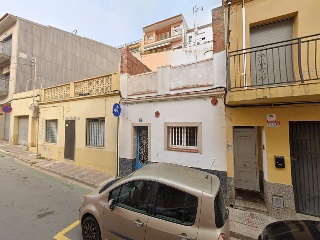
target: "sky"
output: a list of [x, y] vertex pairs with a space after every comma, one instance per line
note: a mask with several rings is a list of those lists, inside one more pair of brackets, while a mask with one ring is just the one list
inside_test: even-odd
[[[221, 6], [221, 0], [0, 0], [0, 17], [7, 13], [44, 25], [48, 25], [70, 32], [75, 32], [80, 36], [90, 38], [103, 43], [116, 47], [141, 39], [143, 32], [142, 28], [151, 24], [179, 14], [183, 14], [189, 28], [193, 28], [195, 22], [199, 26], [212, 22], [211, 11], [213, 8]], [[193, 15], [193, 7], [204, 8]]]

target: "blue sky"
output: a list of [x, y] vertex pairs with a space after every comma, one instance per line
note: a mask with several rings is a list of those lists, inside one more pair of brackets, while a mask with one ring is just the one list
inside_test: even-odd
[[[194, 21], [199, 25], [207, 24], [211, 22], [211, 10], [216, 7], [221, 6], [221, 0], [53, 0], [49, 1], [41, 0], [0, 0], [0, 16], [2, 17], [6, 12], [44, 25], [49, 25], [67, 31], [77, 30], [77, 35], [93, 39], [116, 47], [120, 45], [141, 39], [142, 35], [142, 27], [173, 16], [182, 13], [190, 29], [193, 27]], [[194, 18], [193, 11], [193, 6], [203, 7], [203, 11], [199, 11]]]

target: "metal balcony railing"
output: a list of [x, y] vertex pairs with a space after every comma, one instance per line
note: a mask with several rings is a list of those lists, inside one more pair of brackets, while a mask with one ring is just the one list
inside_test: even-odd
[[12, 48], [11, 44], [9, 44], [5, 42], [0, 42], [0, 55], [2, 55], [10, 57], [11, 55]]
[[0, 78], [0, 96], [6, 96], [8, 94], [9, 86], [9, 80], [6, 78]]
[[280, 42], [273, 43], [229, 52], [228, 55], [227, 70], [228, 90], [240, 88], [267, 86], [272, 86], [282, 84], [294, 84], [297, 82], [303, 82], [320, 79], [320, 34], [311, 35], [303, 37]]

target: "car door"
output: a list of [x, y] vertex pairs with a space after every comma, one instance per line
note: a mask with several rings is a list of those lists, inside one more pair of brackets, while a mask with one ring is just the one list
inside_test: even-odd
[[113, 210], [107, 207], [105, 209], [105, 224], [104, 228], [106, 233], [107, 240], [120, 239], [132, 239], [143, 240], [145, 236], [145, 231], [149, 216], [146, 214], [149, 210], [150, 206], [150, 201], [152, 189], [152, 182], [150, 181], [138, 180], [125, 183], [111, 191], [108, 198], [110, 202], [112, 198], [115, 202], [115, 206]]
[[183, 239], [196, 239], [199, 222], [199, 213], [197, 216], [198, 208], [198, 197], [173, 187], [159, 183], [156, 195], [154, 199], [155, 203], [152, 214], [149, 218], [146, 231], [146, 240]]

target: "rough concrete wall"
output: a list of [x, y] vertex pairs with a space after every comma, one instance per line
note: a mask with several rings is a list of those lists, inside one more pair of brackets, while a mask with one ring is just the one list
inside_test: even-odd
[[225, 31], [224, 24], [224, 9], [222, 6], [212, 10], [212, 18], [213, 38], [213, 52], [216, 53], [223, 51], [225, 48], [225, 34], [224, 29]]
[[128, 46], [127, 46], [121, 49], [121, 73], [126, 73], [132, 75], [143, 74], [141, 73], [151, 72], [151, 70], [145, 65], [135, 57], [134, 57], [130, 51]]

